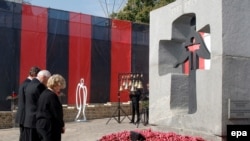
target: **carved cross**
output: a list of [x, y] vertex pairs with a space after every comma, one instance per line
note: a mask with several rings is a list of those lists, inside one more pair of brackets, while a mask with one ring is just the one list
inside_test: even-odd
[[185, 63], [188, 59], [189, 61], [189, 114], [195, 113], [197, 110], [196, 88], [196, 69], [200, 68], [199, 67], [199, 57], [201, 57], [205, 59], [210, 59], [210, 53], [207, 48], [200, 34], [195, 30], [195, 26], [191, 26], [190, 31], [184, 43], [183, 42], [182, 52], [174, 66], [174, 67], [178, 67], [179, 65]]

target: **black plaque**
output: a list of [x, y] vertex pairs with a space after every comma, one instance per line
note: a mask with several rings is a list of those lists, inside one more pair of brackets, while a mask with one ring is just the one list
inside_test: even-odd
[[228, 114], [228, 118], [231, 119], [246, 119], [250, 118], [250, 100], [233, 100], [229, 99], [228, 102], [228, 109], [229, 107]]

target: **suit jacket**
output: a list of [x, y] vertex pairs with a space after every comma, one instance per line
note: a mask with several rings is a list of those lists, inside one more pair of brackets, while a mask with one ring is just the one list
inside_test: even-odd
[[56, 140], [58, 140], [55, 138], [60, 138], [62, 131], [63, 126], [64, 128], [63, 111], [62, 105], [58, 97], [55, 93], [48, 89], [46, 89], [41, 95], [38, 102], [37, 117], [36, 115], [37, 121], [36, 128], [42, 129], [53, 134], [49, 134], [52, 136], [51, 139]]
[[25, 110], [25, 114], [24, 127], [33, 128], [37, 127], [36, 126], [36, 119], [37, 103], [39, 98], [41, 94], [46, 88], [47, 87], [38, 80], [39, 79], [34, 78], [27, 86], [25, 96], [25, 103], [26, 101]]
[[139, 89], [138, 88], [135, 92], [131, 92], [129, 96], [132, 102], [139, 102], [141, 94], [141, 90]]
[[31, 79], [26, 78], [28, 79], [24, 80], [24, 82], [20, 85], [18, 93], [18, 108], [16, 116], [16, 123], [20, 123], [18, 124], [23, 125], [25, 116], [25, 93], [27, 85], [31, 82]]

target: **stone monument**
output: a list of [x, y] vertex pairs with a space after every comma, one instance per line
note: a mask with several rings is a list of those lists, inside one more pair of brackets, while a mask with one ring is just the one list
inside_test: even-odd
[[176, 0], [175, 2], [150, 12], [150, 42], [149, 79], [150, 91], [149, 122], [164, 130], [170, 130], [178, 131], [184, 134], [190, 134], [207, 136], [210, 140], [223, 140], [227, 135], [227, 125], [242, 124], [250, 124], [250, 75], [247, 74], [250, 72], [250, 41], [249, 37], [250, 33], [250, 20], [249, 16], [250, 12], [250, 0], [244, 0], [238, 1], [232, 0]]

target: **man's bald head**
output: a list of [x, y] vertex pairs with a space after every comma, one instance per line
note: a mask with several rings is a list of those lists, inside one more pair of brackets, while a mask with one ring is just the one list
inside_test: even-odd
[[37, 79], [42, 83], [45, 85], [47, 84], [47, 81], [51, 75], [51, 73], [47, 70], [43, 70], [39, 71], [39, 73], [37, 75]]

